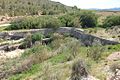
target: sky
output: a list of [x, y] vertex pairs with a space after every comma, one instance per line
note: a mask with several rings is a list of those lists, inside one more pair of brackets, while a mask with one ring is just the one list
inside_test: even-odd
[[79, 8], [86, 9], [93, 8], [97, 8], [102, 9], [111, 8], [120, 7], [120, 0], [51, 0], [53, 1], [60, 2], [68, 6], [77, 6]]

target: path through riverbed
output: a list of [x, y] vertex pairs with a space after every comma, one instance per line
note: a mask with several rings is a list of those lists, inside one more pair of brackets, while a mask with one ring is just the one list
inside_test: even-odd
[[1, 24], [0, 27], [9, 26], [12, 24]]

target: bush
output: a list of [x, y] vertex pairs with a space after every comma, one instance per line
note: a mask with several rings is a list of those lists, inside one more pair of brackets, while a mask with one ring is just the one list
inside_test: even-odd
[[34, 29], [47, 28], [55, 28], [55, 29], [61, 26], [62, 26], [62, 25], [60, 20], [54, 17], [47, 16], [43, 16], [41, 17], [36, 17], [38, 18], [32, 17], [26, 18], [17, 20], [11, 23], [12, 25], [9, 27], [5, 29], [10, 30], [26, 29]]
[[20, 47], [20, 48], [25, 49], [23, 48], [28, 48], [32, 47], [33, 43], [34, 45], [36, 41], [40, 41], [41, 42], [44, 37], [41, 33], [36, 33], [32, 35], [30, 34], [27, 35], [23, 43]]
[[104, 20], [103, 27], [106, 27], [104, 28], [109, 27], [120, 25], [120, 16], [109, 16]]
[[40, 33], [36, 33], [32, 35], [32, 42], [34, 43], [36, 41], [40, 41], [45, 37]]
[[107, 46], [108, 48], [108, 50], [115, 51], [120, 51], [120, 44], [115, 45]]
[[63, 26], [68, 27], [80, 27], [80, 22], [78, 17], [79, 17], [80, 12], [76, 12], [74, 13], [69, 13], [65, 15], [59, 17], [58, 19], [60, 19], [61, 23], [62, 21]]
[[61, 26], [70, 27], [80, 27], [82, 26], [83, 28], [92, 27], [96, 27], [97, 23], [97, 17], [94, 13], [86, 11], [82, 12], [69, 13], [65, 15], [61, 16], [57, 18], [53, 16], [47, 16], [35, 17], [31, 17], [17, 20], [11, 23], [12, 25], [9, 27], [5, 29], [10, 30], [26, 29], [33, 29], [48, 28], [56, 28], [54, 29], [61, 27]]
[[20, 47], [22, 49], [29, 48], [33, 45], [32, 42], [31, 34], [27, 34], [26, 38], [25, 39]]
[[94, 46], [88, 49], [87, 57], [89, 57], [95, 61], [97, 61], [101, 59], [102, 57], [102, 53], [104, 50], [104, 48], [100, 46]]
[[98, 18], [94, 13], [87, 11], [83, 12], [81, 12], [80, 15], [79, 19], [81, 23], [81, 26], [84, 28], [92, 27], [96, 27], [97, 25], [97, 20]]
[[88, 71], [87, 73], [86, 67], [83, 61], [82, 60], [78, 60], [77, 62], [73, 64], [72, 70], [71, 79], [69, 80], [82, 80], [82, 77], [87, 77], [88, 75]]
[[72, 20], [71, 24], [75, 27], [77, 28], [81, 28], [81, 23], [78, 17], [76, 17], [76, 18]]
[[82, 25], [83, 28], [92, 27], [96, 27], [97, 25], [97, 21], [98, 17], [93, 13], [89, 11], [84, 11], [80, 12], [70, 13], [63, 16], [60, 16], [59, 18], [64, 26], [69, 27], [81, 27]]
[[74, 26], [71, 22], [73, 21], [74, 17], [74, 15], [72, 14], [67, 14], [63, 16], [60, 16], [59, 18], [61, 22], [62, 22], [63, 26], [68, 27], [74, 27]]

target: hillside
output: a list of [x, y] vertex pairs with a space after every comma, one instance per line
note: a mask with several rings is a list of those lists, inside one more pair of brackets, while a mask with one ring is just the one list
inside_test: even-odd
[[105, 11], [83, 10], [77, 9], [77, 6], [72, 7], [66, 6], [58, 2], [53, 2], [49, 0], [0, 0], [0, 57], [0, 80], [120, 80], [120, 11]]
[[68, 11], [70, 10], [68, 9], [72, 9], [71, 8], [64, 5], [58, 2], [54, 2], [49, 0], [0, 0], [0, 15], [5, 15], [14, 16], [18, 16], [23, 15], [21, 16], [26, 15], [39, 15], [43, 14], [43, 15], [47, 14], [50, 15], [64, 13]]

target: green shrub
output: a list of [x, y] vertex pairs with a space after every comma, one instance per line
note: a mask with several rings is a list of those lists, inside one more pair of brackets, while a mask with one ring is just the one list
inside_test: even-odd
[[63, 26], [68, 27], [80, 27], [80, 22], [78, 17], [79, 17], [80, 12], [75, 12], [73, 13], [68, 13], [65, 15], [59, 17], [60, 21], [62, 22]]
[[108, 47], [108, 50], [115, 51], [120, 51], [120, 44], [116, 45], [112, 45], [106, 47]]
[[34, 43], [36, 41], [40, 41], [45, 37], [40, 33], [36, 33], [32, 35], [32, 42]]
[[74, 27], [79, 28], [81, 28], [81, 23], [78, 17], [77, 17], [73, 19], [70, 24]]
[[97, 17], [94, 13], [87, 11], [83, 11], [85, 12], [81, 12], [69, 13], [65, 15], [61, 16], [57, 18], [53, 16], [47, 16], [35, 17], [31, 17], [17, 20], [11, 23], [12, 25], [9, 27], [5, 29], [10, 30], [26, 29], [33, 29], [48, 28], [55, 28], [55, 29], [62, 26], [69, 27], [80, 27], [82, 26], [83, 28], [92, 27], [96, 27], [97, 23]]
[[62, 25], [60, 20], [54, 17], [47, 16], [43, 16], [41, 17], [36, 17], [38, 18], [32, 17], [26, 18], [17, 20], [11, 23], [12, 25], [9, 27], [5, 29], [10, 30], [26, 29], [34, 29], [47, 28], [55, 28], [55, 29], [61, 26], [62, 26]]
[[80, 15], [79, 19], [81, 23], [81, 26], [84, 28], [92, 27], [96, 27], [97, 25], [97, 20], [98, 18], [94, 13], [87, 11], [83, 12], [81, 12]]
[[93, 13], [89, 11], [83, 11], [79, 12], [76, 12], [67, 14], [63, 16], [60, 16], [59, 18], [64, 26], [69, 27], [81, 27], [82, 26], [84, 28], [92, 27], [96, 27], [97, 25], [97, 19], [98, 19], [97, 15], [96, 15]]
[[104, 28], [109, 27], [120, 25], [120, 16], [109, 16], [104, 20], [103, 27], [106, 27]]
[[40, 41], [41, 42], [44, 37], [41, 33], [34, 33], [36, 34], [31, 34], [33, 35], [29, 34], [27, 35], [23, 43], [20, 47], [24, 49], [24, 48], [28, 48], [32, 47], [33, 43], [34, 45], [36, 41]]
[[72, 14], [67, 14], [63, 16], [60, 16], [59, 18], [61, 21], [63, 25], [63, 26], [68, 27], [73, 27], [74, 26], [71, 22], [73, 21], [74, 17], [74, 15]]

